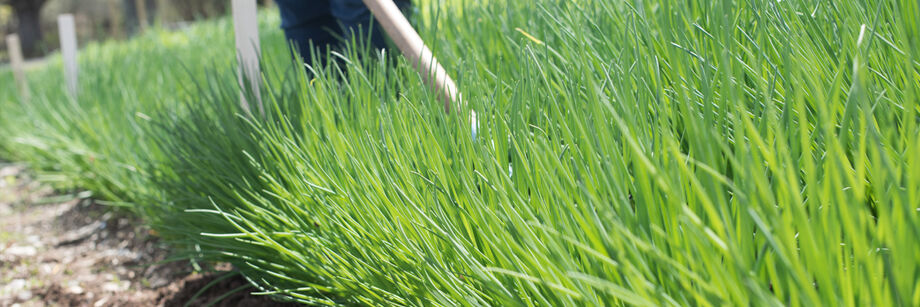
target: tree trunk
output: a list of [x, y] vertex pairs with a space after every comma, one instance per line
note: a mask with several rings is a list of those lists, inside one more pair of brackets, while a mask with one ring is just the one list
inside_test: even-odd
[[18, 21], [17, 29], [17, 33], [20, 37], [23, 54], [27, 57], [34, 57], [40, 55], [40, 45], [43, 39], [40, 23], [40, 12], [45, 0], [21, 0], [17, 1], [11, 1], [10, 4]]

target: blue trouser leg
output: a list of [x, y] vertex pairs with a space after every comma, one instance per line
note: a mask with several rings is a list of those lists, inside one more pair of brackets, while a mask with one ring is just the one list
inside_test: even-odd
[[[372, 16], [369, 10], [365, 5], [362, 0], [331, 0], [331, 14], [342, 24], [344, 35], [347, 40], [351, 40], [353, 35], [363, 35], [355, 40], [366, 39], [370, 29], [370, 46], [378, 49], [382, 49], [386, 47], [385, 40], [381, 25], [374, 20], [372, 21]], [[407, 8], [412, 3], [408, 0], [393, 0], [401, 8]], [[373, 28], [371, 25], [373, 21]]]
[[[314, 47], [322, 51], [328, 46], [335, 46], [338, 42], [334, 34], [340, 34], [347, 40], [351, 40], [353, 35], [363, 35], [354, 39], [360, 41], [366, 39], [370, 29], [370, 46], [377, 49], [382, 49], [386, 47], [385, 40], [381, 26], [372, 20], [370, 11], [361, 0], [275, 0], [281, 13], [282, 27], [288, 40], [291, 41], [305, 59], [309, 59], [311, 53], [309, 49], [311, 40]], [[398, 6], [404, 8], [410, 5], [409, 0], [395, 0]], [[322, 56], [326, 53], [322, 52], [318, 56]]]
[[[385, 47], [385, 42], [381, 30], [380, 25], [375, 22], [371, 27], [371, 13], [361, 0], [331, 0], [331, 13], [342, 25], [346, 40], [353, 40], [360, 41], [366, 39], [369, 31], [371, 31], [370, 36], [370, 46], [380, 50]], [[356, 35], [361, 35], [357, 37], [352, 37]]]
[[310, 49], [311, 43], [314, 48], [320, 51], [317, 55], [321, 61], [327, 46], [333, 46], [338, 42], [333, 33], [339, 34], [339, 26], [330, 9], [329, 0], [274, 0], [281, 14], [281, 27], [284, 31], [287, 39], [306, 61], [314, 51]]

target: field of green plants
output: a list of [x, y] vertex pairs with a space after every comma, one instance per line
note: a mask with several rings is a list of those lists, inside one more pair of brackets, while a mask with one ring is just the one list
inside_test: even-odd
[[502, 306], [673, 305], [918, 306], [920, 297], [920, 3], [906, 0], [828, 1], [776, 1], [434, 0], [418, 2], [413, 22], [462, 90], [466, 108], [448, 114], [409, 63], [395, 55], [350, 48], [331, 55], [341, 65], [321, 65], [307, 69], [292, 61], [274, 10], [261, 12], [264, 116], [240, 110], [231, 20], [206, 21], [176, 33], [157, 29], [131, 41], [91, 44], [80, 50], [80, 95], [66, 95], [60, 59], [30, 74], [32, 101], [20, 101], [10, 72], [0, 72], [0, 158], [28, 163], [49, 182], [91, 190], [97, 198], [142, 216], [182, 257], [205, 262], [230, 262], [265, 295], [317, 305], [485, 305]]

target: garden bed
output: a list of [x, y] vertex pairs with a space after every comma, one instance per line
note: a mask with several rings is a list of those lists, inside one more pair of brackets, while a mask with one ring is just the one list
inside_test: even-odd
[[[91, 198], [84, 198], [72, 193], [62, 193], [35, 181], [26, 168], [20, 165], [0, 164], [0, 305], [41, 306], [184, 306], [187, 302], [197, 307], [213, 302], [217, 306], [285, 306], [263, 296], [251, 296], [247, 290], [248, 282], [231, 271], [231, 267], [225, 264], [203, 273], [197, 273], [187, 260], [170, 260], [168, 252], [158, 238], [137, 217], [100, 205]], [[225, 295], [234, 290], [236, 295]], [[229, 273], [232, 277], [224, 278]]]

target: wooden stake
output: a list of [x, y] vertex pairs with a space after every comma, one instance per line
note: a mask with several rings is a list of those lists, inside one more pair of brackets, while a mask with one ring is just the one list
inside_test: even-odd
[[160, 25], [166, 25], [172, 13], [170, 9], [171, 7], [168, 0], [156, 0], [156, 18]]
[[23, 102], [27, 102], [30, 98], [30, 94], [26, 77], [24, 71], [24, 61], [21, 49], [20, 40], [17, 34], [11, 34], [6, 37], [6, 40], [11, 62], [11, 65], [18, 88]]
[[58, 17], [59, 33], [66, 80], [68, 89], [72, 96], [76, 98], [78, 91], [78, 84], [77, 45], [74, 17], [70, 14], [63, 14]]
[[122, 14], [118, 5], [119, 2], [122, 2], [119, 0], [107, 0], [110, 22], [110, 35], [115, 38], [121, 38], [122, 22]]
[[135, 6], [139, 25], [139, 29], [140, 33], [145, 33], [148, 27], [147, 8], [146, 4], [147, 4], [146, 0], [135, 0]]
[[425, 81], [438, 90], [445, 105], [445, 110], [449, 113], [451, 102], [456, 102], [459, 108], [462, 102], [462, 98], [454, 82], [443, 67], [437, 61], [430, 49], [426, 46], [421, 38], [392, 0], [363, 0], [385, 31], [396, 44], [402, 53], [424, 77]]
[[[259, 60], [261, 51], [260, 47], [257, 18], [257, 5], [256, 0], [232, 0], [232, 13], [234, 22], [234, 26], [239, 67], [239, 81], [241, 88], [246, 89], [247, 83], [256, 99], [260, 114], [264, 115], [264, 109], [260, 93], [261, 74]], [[241, 106], [250, 113], [251, 111], [250, 106], [245, 97], [244, 91], [241, 91]]]

